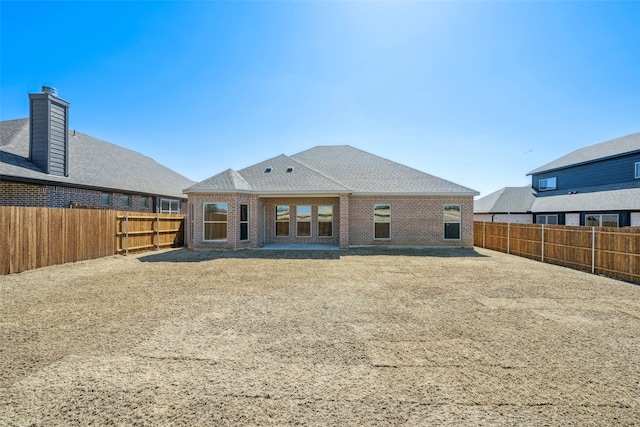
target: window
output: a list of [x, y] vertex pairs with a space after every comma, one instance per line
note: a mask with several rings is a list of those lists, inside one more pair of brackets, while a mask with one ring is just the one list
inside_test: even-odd
[[130, 201], [130, 196], [126, 195], [124, 196], [122, 196], [122, 206], [126, 207], [130, 207], [131, 206]]
[[539, 191], [542, 191], [553, 190], [557, 188], [557, 180], [556, 176], [551, 178], [541, 179], [539, 181]]
[[618, 227], [618, 214], [586, 214], [585, 217], [585, 226], [615, 227]]
[[245, 204], [240, 204], [240, 241], [249, 241], [249, 210], [248, 211], [249, 206]]
[[141, 207], [143, 208], [147, 208], [148, 206], [148, 199], [146, 197], [142, 197], [141, 200]]
[[179, 200], [161, 199], [160, 204], [160, 213], [175, 214], [180, 213], [179, 204]]
[[110, 204], [110, 194], [102, 193], [101, 196], [101, 206], [109, 206]]
[[205, 203], [203, 207], [204, 209], [204, 233], [203, 240], [208, 241], [218, 241], [227, 239], [227, 223], [228, 205], [225, 203]]
[[391, 220], [390, 211], [390, 205], [375, 204], [374, 207], [374, 239], [390, 239], [390, 224]]
[[311, 206], [304, 205], [302, 206], [296, 206], [296, 218], [297, 236], [302, 237], [307, 237], [311, 236]]
[[333, 213], [333, 206], [318, 206], [318, 237], [332, 237]]
[[275, 235], [278, 237], [284, 237], [289, 236], [289, 230], [290, 210], [289, 206], [276, 206], [276, 231]]
[[541, 224], [546, 224], [557, 225], [558, 223], [558, 215], [537, 215], [536, 218], [536, 223]]
[[460, 240], [461, 236], [461, 209], [460, 205], [444, 205], [444, 240]]
[[192, 242], [193, 241], [195, 236], [195, 205], [193, 202], [189, 204], [189, 238]]
[[640, 162], [636, 162], [635, 165], [635, 178], [638, 179], [640, 178]]

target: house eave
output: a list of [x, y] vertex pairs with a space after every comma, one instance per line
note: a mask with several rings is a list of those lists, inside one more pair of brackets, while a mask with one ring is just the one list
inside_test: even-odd
[[404, 196], [402, 197], [415, 196], [422, 197], [426, 196], [433, 197], [431, 196], [452, 197], [460, 196], [467, 197], [471, 197], [479, 195], [481, 193], [473, 191], [475, 192], [461, 192], [457, 193], [441, 192], [353, 192], [352, 195], [355, 196]]
[[[118, 193], [162, 198], [186, 200], [186, 196], [175, 194], [169, 194], [151, 193], [142, 191], [104, 187], [67, 182], [61, 179], [51, 180], [3, 175], [0, 175], [0, 181], [18, 182], [28, 184], [65, 187], [74, 188], [97, 191], [108, 193]], [[66, 178], [64, 177], [55, 177], [58, 178]]]
[[268, 198], [291, 197], [299, 198], [310, 197], [340, 197], [340, 195], [351, 194], [345, 191], [340, 193], [335, 192], [278, 192], [258, 193], [258, 197], [263, 198]]
[[209, 194], [213, 193], [220, 194], [234, 194], [238, 193], [245, 194], [255, 194], [255, 192], [250, 190], [230, 189], [192, 189], [188, 188], [183, 190], [183, 193], [188, 195], [193, 193], [204, 194]]

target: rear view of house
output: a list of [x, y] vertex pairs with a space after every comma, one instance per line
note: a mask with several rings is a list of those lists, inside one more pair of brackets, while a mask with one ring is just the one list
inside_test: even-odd
[[254, 248], [269, 244], [315, 244], [338, 245], [342, 248], [366, 245], [413, 246], [473, 246], [473, 197], [478, 192], [349, 146], [319, 146], [291, 156], [281, 155], [237, 171], [229, 169], [188, 188], [188, 245], [192, 248], [214, 248], [227, 249]]

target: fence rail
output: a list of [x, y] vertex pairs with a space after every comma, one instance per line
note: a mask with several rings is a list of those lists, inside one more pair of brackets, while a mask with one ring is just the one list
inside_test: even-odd
[[127, 254], [131, 251], [144, 251], [153, 249], [157, 250], [164, 247], [171, 247], [182, 246], [184, 240], [183, 235], [183, 227], [184, 215], [176, 214], [157, 214], [118, 212], [117, 217], [118, 225], [117, 230], [118, 253], [123, 253]]
[[[150, 250], [171, 246], [183, 246], [183, 215], [129, 213], [110, 210], [0, 206], [0, 275], [20, 272], [42, 267], [97, 258], [132, 251]], [[127, 232], [126, 217], [129, 217]]]
[[484, 222], [474, 222], [474, 245], [481, 247], [593, 273], [636, 283], [640, 283], [640, 227], [615, 228], [611, 227], [592, 227]]

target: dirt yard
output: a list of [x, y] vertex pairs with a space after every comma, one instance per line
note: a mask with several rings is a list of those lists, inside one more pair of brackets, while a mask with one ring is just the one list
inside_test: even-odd
[[0, 277], [0, 426], [71, 426], [104, 425], [127, 426], [324, 425], [405, 426], [463, 425], [575, 426], [640, 425], [640, 287], [625, 283], [482, 249], [291, 252], [246, 251], [236, 253], [178, 250], [107, 258]]

